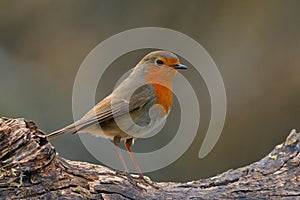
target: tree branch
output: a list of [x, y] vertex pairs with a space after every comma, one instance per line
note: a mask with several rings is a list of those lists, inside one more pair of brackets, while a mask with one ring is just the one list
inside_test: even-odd
[[157, 183], [159, 189], [152, 187], [147, 187], [147, 191], [141, 190], [133, 186], [127, 178], [106, 167], [91, 164], [84, 162], [80, 162], [70, 161], [57, 156], [54, 148], [47, 140], [44, 133], [36, 127], [34, 123], [30, 121], [22, 119], [16, 119], [0, 118], [0, 199], [56, 199], [60, 197], [66, 199], [222, 199], [245, 198], [249, 199], [274, 198], [289, 198], [293, 199], [300, 196], [300, 167], [299, 169], [300, 158], [299, 151], [300, 135], [293, 130], [283, 144], [277, 145], [271, 153], [261, 160], [242, 168], [228, 171], [212, 178], [197, 180], [186, 183], [163, 182]]

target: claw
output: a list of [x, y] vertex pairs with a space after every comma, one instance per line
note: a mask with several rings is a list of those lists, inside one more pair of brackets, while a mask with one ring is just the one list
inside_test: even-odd
[[122, 177], [126, 176], [128, 181], [129, 181], [129, 182], [135, 189], [140, 190], [147, 192], [147, 189], [137, 184], [139, 183], [135, 181], [133, 176], [129, 173], [128, 172], [124, 172], [116, 171], [116, 175], [122, 176]]
[[138, 176], [139, 180], [143, 181], [144, 183], [158, 190], [160, 189], [158, 185], [154, 184], [150, 179], [148, 180], [143, 176], [139, 176], [139, 178]]

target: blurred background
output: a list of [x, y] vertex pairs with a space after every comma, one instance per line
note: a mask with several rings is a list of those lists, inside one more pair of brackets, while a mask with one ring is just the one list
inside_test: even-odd
[[[208, 52], [218, 66], [226, 87], [228, 106], [226, 121], [222, 134], [212, 152], [203, 159], [198, 159], [198, 152], [207, 129], [210, 115], [210, 99], [205, 83], [192, 66], [182, 74], [190, 81], [200, 100], [201, 120], [197, 136], [193, 143], [183, 156], [170, 165], [160, 170], [145, 174], [158, 181], [185, 181], [209, 177], [233, 168], [237, 168], [258, 160], [266, 155], [289, 134], [290, 129], [300, 129], [300, 93], [299, 89], [300, 57], [300, 1], [281, 1], [277, 0], [263, 1], [173, 1], [86, 1], [0, 1], [0, 116], [25, 118], [33, 120], [39, 128], [49, 133], [73, 122], [72, 111], [72, 92], [74, 79], [82, 61], [93, 48], [102, 41], [115, 34], [133, 28], [150, 26], [170, 28], [186, 34], [199, 42]], [[97, 100], [101, 99], [111, 92], [115, 83], [124, 73], [135, 65], [150, 50], [139, 50], [124, 55], [114, 62], [106, 72], [106, 77], [99, 82]], [[51, 142], [62, 157], [73, 160], [85, 161], [100, 164], [83, 146], [76, 135], [63, 135]], [[179, 108], [177, 101], [165, 127], [160, 134], [153, 138], [137, 140], [133, 148], [134, 152], [146, 152], [162, 146], [170, 141], [176, 132]], [[182, 63], [190, 65], [187, 60]]]

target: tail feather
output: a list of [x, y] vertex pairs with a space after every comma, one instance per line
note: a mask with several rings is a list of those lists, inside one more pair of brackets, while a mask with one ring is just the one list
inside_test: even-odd
[[77, 130], [75, 125], [73, 124], [70, 125], [66, 127], [53, 132], [47, 135], [47, 138], [50, 139], [51, 139], [59, 135], [67, 133], [77, 133]]

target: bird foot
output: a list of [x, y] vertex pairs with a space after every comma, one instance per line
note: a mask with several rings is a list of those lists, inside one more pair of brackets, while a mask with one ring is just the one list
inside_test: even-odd
[[[139, 190], [143, 190], [143, 191], [147, 192], [147, 190], [146, 188], [141, 186], [142, 185], [148, 187], [146, 186], [150, 186], [156, 189], [158, 189], [160, 188], [156, 185], [147, 177], [146, 178], [143, 176], [131, 174], [128, 172], [124, 172], [116, 171], [116, 174], [123, 177], [124, 176], [126, 176], [128, 181], [134, 186], [132, 187], [134, 187]], [[141, 183], [142, 182], [144, 183]]]
[[125, 177], [123, 176], [127, 177], [127, 179], [129, 182], [135, 189], [147, 192], [147, 189], [139, 185], [138, 184], [131, 175], [130, 173], [126, 172], [124, 172], [116, 171], [116, 175], [118, 176]]
[[138, 175], [138, 179], [143, 182], [144, 182], [144, 184], [148, 185], [156, 189], [159, 189], [159, 186], [155, 184], [153, 184], [155, 183], [151, 181], [149, 177], [146, 177], [142, 175]]

